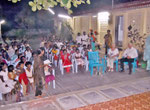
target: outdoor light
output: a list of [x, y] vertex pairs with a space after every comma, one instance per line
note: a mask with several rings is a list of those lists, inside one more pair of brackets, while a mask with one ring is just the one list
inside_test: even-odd
[[50, 8], [48, 8], [48, 10], [51, 14], [55, 15], [55, 12]]
[[5, 22], [5, 20], [1, 20], [0, 23], [0, 24], [4, 24]]
[[109, 19], [110, 13], [108, 12], [100, 12], [99, 11], [98, 16], [99, 21], [106, 21], [106, 23]]
[[63, 18], [70, 19], [71, 17], [66, 15], [60, 14], [58, 14], [58, 17]]
[[94, 15], [93, 18], [96, 18], [98, 16]]

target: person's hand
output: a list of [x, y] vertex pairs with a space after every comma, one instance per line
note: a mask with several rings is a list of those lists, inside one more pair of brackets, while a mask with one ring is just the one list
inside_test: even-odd
[[127, 56], [127, 59], [131, 59], [131, 57], [129, 56]]

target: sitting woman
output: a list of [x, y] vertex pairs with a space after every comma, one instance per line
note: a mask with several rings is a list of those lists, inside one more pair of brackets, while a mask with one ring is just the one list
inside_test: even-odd
[[[70, 55], [71, 54], [67, 53], [67, 52], [66, 48], [63, 52], [63, 54], [61, 56], [62, 61], [64, 66], [71, 65], [72, 64], [70, 58], [69, 59]], [[70, 72], [70, 67], [66, 67], [68, 68], [65, 68], [67, 73]]]
[[12, 89], [14, 89], [14, 85], [17, 83], [15, 81], [9, 78], [9, 76], [7, 66], [5, 63], [1, 63], [0, 65], [1, 71], [0, 72], [0, 76], [2, 76], [4, 80], [4, 81], [8, 86], [9, 87]]
[[82, 58], [82, 54], [80, 53], [79, 49], [77, 49], [75, 54], [75, 58], [78, 64], [79, 65], [83, 66], [84, 64], [84, 62]]
[[107, 63], [108, 71], [114, 72], [113, 71], [114, 69], [113, 68], [114, 62], [117, 58], [119, 54], [119, 52], [117, 48], [116, 49], [115, 44], [112, 44], [112, 47], [108, 50], [108, 54]]

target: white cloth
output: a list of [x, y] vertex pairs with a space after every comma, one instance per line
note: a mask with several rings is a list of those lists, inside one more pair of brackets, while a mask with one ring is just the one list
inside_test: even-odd
[[8, 75], [8, 71], [7, 70], [5, 71], [1, 71], [0, 73], [1, 77], [2, 75], [5, 82], [8, 86], [9, 87], [12, 89], [13, 89], [15, 84], [17, 83], [13, 81], [14, 80], [9, 79]]
[[126, 49], [123, 54], [123, 58], [124, 56], [125, 58], [129, 56], [129, 57], [133, 58], [137, 58], [138, 56], [137, 50], [133, 47], [131, 49], [129, 48]]
[[82, 41], [83, 39], [82, 44], [84, 45], [88, 45], [88, 36], [86, 35], [82, 35], [84, 36], [81, 36]]
[[27, 61], [31, 61], [30, 60], [32, 56], [32, 55], [31, 51], [25, 51]]
[[[115, 50], [109, 49], [108, 51], [108, 55], [111, 57], [119, 54], [119, 52], [117, 48]], [[115, 59], [117, 58], [116, 56]]]
[[11, 46], [8, 51], [8, 54], [10, 58], [15, 54], [15, 51]]
[[30, 83], [34, 83], [33, 72], [32, 68], [29, 72], [26, 68], [25, 70], [26, 74]]
[[77, 36], [76, 39], [77, 43], [81, 43], [79, 44], [83, 43], [81, 41], [81, 36]]
[[6, 94], [10, 92], [11, 92], [12, 89], [10, 87], [6, 87], [6, 83], [1, 81], [0, 79], [0, 93], [2, 94]]

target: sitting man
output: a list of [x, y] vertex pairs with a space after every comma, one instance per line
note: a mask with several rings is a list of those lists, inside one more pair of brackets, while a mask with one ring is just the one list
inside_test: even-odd
[[134, 62], [134, 58], [137, 58], [138, 56], [137, 50], [133, 47], [131, 43], [130, 44], [129, 42], [128, 47], [125, 51], [124, 50], [123, 57], [121, 60], [120, 58], [121, 70], [120, 72], [124, 72], [124, 62], [128, 62], [129, 68], [129, 74], [133, 73], [132, 72], [132, 63]]

